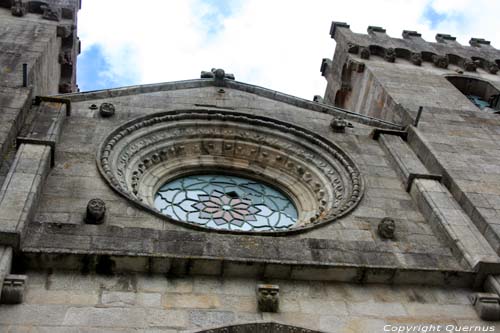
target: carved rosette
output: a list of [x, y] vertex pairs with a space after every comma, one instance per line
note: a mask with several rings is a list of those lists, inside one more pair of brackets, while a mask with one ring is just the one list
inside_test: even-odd
[[[145, 209], [173, 223], [178, 223], [198, 229], [208, 228], [192, 223], [178, 221], [162, 214], [154, 208], [154, 197], [159, 188], [167, 182], [186, 175], [204, 172], [220, 172], [252, 178], [277, 187], [293, 201], [299, 213], [297, 223], [285, 231], [250, 232], [262, 234], [286, 233], [304, 230], [331, 222], [350, 212], [359, 202], [363, 194], [363, 182], [358, 168], [350, 157], [335, 144], [311, 132], [293, 125], [268, 118], [217, 110], [184, 110], [156, 114], [137, 119], [123, 125], [111, 133], [103, 143], [97, 154], [97, 162], [100, 172], [114, 190]], [[216, 230], [220, 232], [247, 233], [242, 231]]]

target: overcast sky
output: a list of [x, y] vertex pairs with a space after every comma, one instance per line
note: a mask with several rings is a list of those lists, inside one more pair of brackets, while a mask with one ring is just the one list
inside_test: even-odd
[[261, 86], [308, 99], [324, 93], [326, 82], [320, 74], [321, 59], [333, 56], [335, 41], [329, 37], [330, 21], [343, 21], [349, 23], [354, 32], [366, 33], [367, 25], [383, 26], [391, 36], [400, 38], [402, 30], [418, 30], [427, 41], [433, 41], [436, 33], [447, 33], [457, 37], [460, 43], [467, 45], [470, 37], [480, 37], [491, 41], [493, 46], [500, 47], [500, 22], [497, 17], [500, 12], [500, 1], [494, 0], [231, 0], [83, 0], [78, 19], [79, 36], [82, 42], [82, 52], [78, 59], [78, 83], [81, 91], [85, 91], [132, 85], [199, 78], [200, 71], [221, 68], [235, 75], [236, 80]]

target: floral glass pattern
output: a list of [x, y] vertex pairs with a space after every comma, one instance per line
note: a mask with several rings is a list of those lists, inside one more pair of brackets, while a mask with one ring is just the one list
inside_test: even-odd
[[224, 175], [192, 175], [172, 181], [162, 186], [158, 191], [155, 198], [155, 206], [160, 212], [177, 220], [198, 224], [209, 228], [246, 231], [274, 231], [288, 229], [297, 221], [297, 211], [292, 202], [280, 192], [265, 184], [240, 177]]

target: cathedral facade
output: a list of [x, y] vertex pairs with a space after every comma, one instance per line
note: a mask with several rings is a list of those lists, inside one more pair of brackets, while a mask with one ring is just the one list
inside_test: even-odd
[[418, 32], [405, 30], [401, 38], [390, 38], [382, 27], [369, 26], [367, 34], [352, 33], [347, 23], [333, 22], [330, 33], [337, 43], [333, 59], [322, 59], [321, 72], [328, 82], [324, 97], [316, 96], [310, 101], [239, 81], [221, 68], [202, 72], [198, 79], [78, 93], [75, 71], [79, 45], [76, 17], [81, 4], [76, 0], [31, 1], [5, 0], [0, 1], [0, 145], [2, 156], [0, 175], [0, 332], [394, 332], [494, 332], [500, 328], [500, 152], [500, 80], [498, 72], [500, 53], [484, 39], [472, 38], [469, 46], [459, 45], [451, 35], [438, 34], [432, 43], [423, 40]]

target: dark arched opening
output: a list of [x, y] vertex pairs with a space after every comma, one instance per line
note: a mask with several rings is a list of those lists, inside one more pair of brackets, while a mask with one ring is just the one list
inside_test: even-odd
[[319, 331], [317, 331], [283, 324], [270, 322], [271, 323], [256, 323], [236, 325], [228, 326], [200, 331], [196, 333], [300, 333], [322, 333]]
[[475, 105], [480, 109], [496, 112], [500, 112], [500, 91], [489, 82], [470, 77], [460, 76], [447, 76], [447, 80], [451, 83]]

